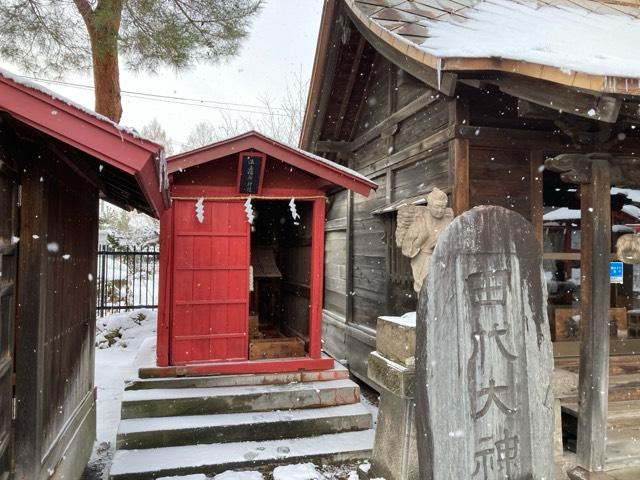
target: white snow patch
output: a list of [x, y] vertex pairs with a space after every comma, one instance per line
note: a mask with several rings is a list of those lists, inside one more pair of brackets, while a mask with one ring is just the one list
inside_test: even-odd
[[[110, 446], [115, 446], [116, 433], [120, 417], [120, 410], [125, 378], [137, 377], [138, 360], [141, 347], [145, 344], [147, 352], [155, 343], [156, 319], [157, 315], [155, 311], [143, 309], [125, 313], [111, 315], [97, 319], [97, 331], [96, 342], [104, 341], [106, 328], [120, 329], [127, 346], [125, 347], [117, 341], [111, 347], [97, 348], [95, 355], [95, 384], [97, 388], [97, 444], [108, 442]], [[145, 319], [138, 324], [133, 318], [139, 318], [140, 314], [145, 315]]]
[[202, 474], [192, 474], [194, 475], [179, 476], [163, 477], [156, 479], [159, 480], [205, 480], [207, 479], [206, 475]]
[[547, 5], [538, 1], [487, 0], [476, 4], [465, 12], [466, 19], [462, 20], [458, 17], [445, 20], [425, 20], [421, 23], [429, 28], [429, 36], [421, 46], [427, 52], [438, 57], [484, 58], [497, 57], [558, 67], [569, 76], [574, 71], [598, 75], [629, 77], [640, 77], [640, 51], [637, 47], [640, 43], [640, 20], [627, 15], [594, 13], [584, 8], [567, 5]]
[[214, 480], [265, 480], [262, 474], [256, 471], [247, 471], [243, 472], [237, 471], [232, 471], [230, 470], [214, 476]]
[[640, 203], [640, 190], [636, 189], [614, 187], [610, 190], [612, 195], [618, 194], [622, 194], [627, 196], [630, 201]]
[[305, 464], [300, 464], [277, 467], [273, 472], [273, 480], [321, 480], [326, 478], [317, 471], [314, 464], [310, 463], [303, 463]]
[[581, 217], [581, 211], [576, 209], [570, 209], [566, 207], [562, 207], [543, 214], [543, 220], [546, 221], [574, 220], [579, 220]]
[[381, 318], [387, 321], [391, 322], [407, 327], [416, 327], [416, 311], [412, 312], [408, 312], [400, 316], [381, 316]]
[[198, 468], [209, 465], [230, 465], [254, 460], [265, 464], [275, 459], [281, 460], [287, 458], [294, 462], [303, 460], [311, 455], [323, 455], [372, 450], [375, 433], [374, 430], [367, 430], [292, 439], [251, 442], [207, 444], [134, 450], [119, 450], [115, 455], [110, 475], [137, 474], [154, 469]]

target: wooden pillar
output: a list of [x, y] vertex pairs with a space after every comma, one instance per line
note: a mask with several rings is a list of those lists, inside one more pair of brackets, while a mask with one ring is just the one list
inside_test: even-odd
[[579, 408], [577, 454], [577, 465], [589, 471], [598, 471], [604, 469], [605, 461], [608, 397], [609, 355], [609, 335], [608, 316], [610, 304], [610, 254], [611, 244], [610, 173], [609, 162], [605, 160], [592, 160], [591, 165], [591, 182], [581, 185], [581, 267], [582, 271], [581, 294], [581, 331], [579, 389]]
[[353, 266], [354, 251], [353, 246], [353, 237], [354, 195], [351, 190], [347, 190], [346, 239], [346, 252], [347, 256], [346, 261], [346, 280], [345, 284], [346, 306], [346, 312], [345, 321], [348, 324], [353, 322], [353, 296], [352, 292], [354, 291]]
[[531, 207], [530, 214], [530, 220], [534, 227], [534, 231], [536, 238], [543, 248], [543, 173], [541, 168], [544, 162], [543, 160], [544, 156], [542, 151], [538, 150], [532, 150], [530, 154], [530, 203]]
[[165, 210], [161, 215], [160, 222], [160, 256], [159, 261], [160, 265], [158, 299], [157, 343], [156, 354], [156, 360], [157, 366], [169, 366], [170, 329], [170, 316], [172, 300], [171, 295], [171, 289], [173, 265], [173, 251], [172, 247], [173, 231], [173, 208]]
[[313, 206], [312, 233], [311, 270], [310, 299], [309, 330], [309, 356], [312, 358], [321, 358], [322, 314], [324, 267], [324, 231], [326, 198], [314, 199]]
[[[612, 181], [610, 163], [619, 161], [606, 154], [565, 154], [546, 161], [544, 166], [553, 171], [560, 172], [563, 181], [581, 185], [581, 310], [580, 329], [581, 333], [579, 383], [579, 406], [577, 456], [578, 471], [582, 469], [591, 472], [603, 470], [605, 465], [608, 399], [609, 355], [609, 328], [608, 323], [610, 300], [611, 217], [610, 192]], [[619, 175], [615, 183], [622, 183], [623, 178]]]
[[[449, 184], [453, 194], [452, 205], [455, 215], [460, 215], [471, 207], [470, 191], [469, 160], [469, 139], [455, 138], [449, 141]], [[458, 97], [449, 99], [449, 126], [456, 127], [462, 125], [469, 125], [469, 108], [467, 102]]]

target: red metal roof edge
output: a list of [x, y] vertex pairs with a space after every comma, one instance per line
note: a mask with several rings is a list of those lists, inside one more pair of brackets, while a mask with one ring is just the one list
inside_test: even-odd
[[[24, 123], [105, 162], [117, 169], [134, 176], [152, 211], [159, 215], [169, 204], [167, 185], [162, 180], [163, 147], [132, 132], [75, 104], [61, 96], [33, 84], [20, 82], [15, 77], [6, 75], [0, 72], [0, 91], [10, 89], [17, 95], [0, 95], [0, 108]], [[92, 129], [89, 135], [86, 129], [77, 128], [78, 121]]]
[[[210, 162], [236, 152], [240, 152], [249, 148], [254, 148], [295, 167], [324, 179], [336, 185], [353, 190], [366, 196], [373, 189], [377, 189], [377, 184], [359, 173], [323, 158], [300, 149], [285, 144], [255, 131], [249, 131], [240, 135], [233, 137], [187, 152], [172, 156], [167, 159], [167, 166], [169, 174], [198, 165]], [[302, 162], [294, 161], [297, 156]], [[252, 140], [250, 144], [246, 140]]]

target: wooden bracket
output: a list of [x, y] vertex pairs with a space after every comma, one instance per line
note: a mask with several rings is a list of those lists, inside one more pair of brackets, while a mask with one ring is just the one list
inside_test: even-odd
[[594, 161], [605, 161], [609, 163], [611, 184], [620, 187], [640, 187], [640, 157], [626, 156], [617, 156], [607, 153], [592, 153], [590, 154], [562, 154], [545, 161], [545, 168], [560, 173], [561, 178], [564, 182], [578, 184], [586, 184], [591, 182], [591, 167]]

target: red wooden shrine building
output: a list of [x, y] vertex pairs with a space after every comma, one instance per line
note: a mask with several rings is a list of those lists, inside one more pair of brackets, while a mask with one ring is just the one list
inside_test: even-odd
[[161, 217], [161, 266], [157, 353], [157, 363], [167, 375], [184, 374], [282, 372], [331, 368], [334, 360], [321, 355], [325, 211], [328, 194], [346, 188], [366, 196], [377, 185], [356, 172], [317, 156], [285, 145], [255, 132], [248, 133], [169, 158], [168, 167], [172, 205]]

